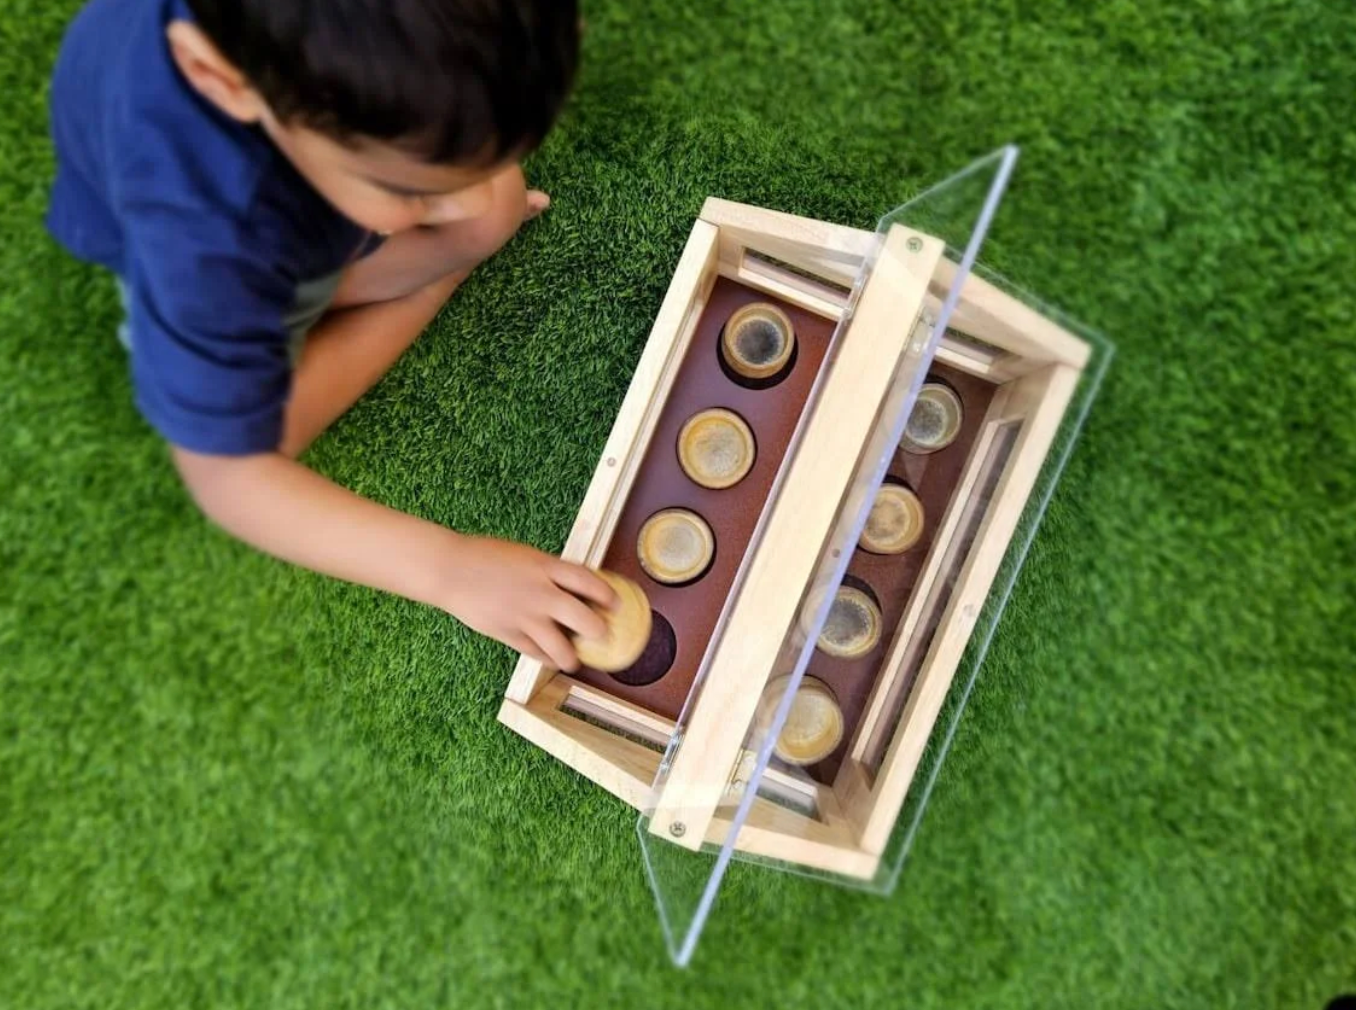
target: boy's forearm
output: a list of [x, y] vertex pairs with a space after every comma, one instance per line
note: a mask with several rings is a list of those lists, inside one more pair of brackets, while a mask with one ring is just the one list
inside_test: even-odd
[[206, 516], [226, 531], [265, 553], [315, 571], [446, 609], [449, 580], [455, 576], [448, 563], [462, 537], [450, 530], [359, 497], [279, 453], [234, 458], [203, 456], [175, 448], [174, 460], [187, 486]]

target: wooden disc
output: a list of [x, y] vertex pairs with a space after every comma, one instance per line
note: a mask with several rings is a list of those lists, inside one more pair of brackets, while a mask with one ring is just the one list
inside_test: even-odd
[[818, 648], [827, 654], [837, 658], [854, 659], [866, 655], [879, 643], [882, 627], [882, 618], [878, 607], [867, 593], [852, 586], [839, 587], [818, 642]]
[[[774, 746], [775, 755], [786, 763], [799, 766], [815, 764], [829, 757], [841, 743], [844, 733], [844, 717], [833, 693], [823, 682], [807, 676], [803, 678]], [[789, 677], [784, 677], [772, 682], [765, 692], [762, 704], [763, 718], [770, 724], [789, 684]]]
[[922, 387], [905, 429], [901, 444], [906, 451], [921, 454], [936, 452], [950, 445], [959, 433], [963, 418], [963, 409], [960, 399], [950, 387], [940, 383], [928, 383]]
[[722, 335], [722, 348], [724, 359], [731, 369], [741, 376], [755, 380], [769, 378], [780, 372], [789, 363], [795, 348], [795, 331], [789, 318], [780, 308], [768, 303], [753, 303], [742, 307], [732, 314], [726, 323]]
[[641, 587], [630, 580], [611, 572], [599, 571], [597, 575], [613, 587], [619, 599], [617, 607], [610, 611], [591, 604], [593, 610], [605, 619], [608, 628], [602, 639], [587, 639], [576, 635], [571, 638], [581, 664], [596, 670], [611, 673], [627, 669], [639, 659], [650, 639], [652, 622], [652, 612], [647, 598]]
[[689, 478], [701, 486], [711, 489], [725, 489], [739, 483], [750, 472], [756, 457], [756, 447], [753, 433], [743, 418], [731, 411], [721, 408], [712, 408], [692, 416], [681, 429], [678, 440], [678, 452], [681, 466]]
[[905, 486], [885, 482], [878, 492], [860, 540], [861, 547], [872, 553], [886, 555], [901, 554], [913, 547], [921, 537], [925, 526], [924, 509], [916, 494]]
[[670, 585], [684, 584], [701, 576], [709, 566], [715, 551], [715, 537], [708, 523], [697, 514], [687, 509], [674, 508], [661, 511], [650, 517], [641, 528], [637, 542], [638, 560], [647, 575], [659, 582]]

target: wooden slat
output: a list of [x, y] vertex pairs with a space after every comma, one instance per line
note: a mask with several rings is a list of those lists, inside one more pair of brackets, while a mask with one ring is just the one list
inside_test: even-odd
[[828, 223], [710, 197], [703, 206], [700, 219], [720, 228], [721, 235], [721, 260], [733, 271], [740, 269], [743, 249], [751, 248], [845, 287], [853, 286], [864, 262], [878, 245], [879, 237], [876, 233]]
[[[555, 678], [526, 706], [505, 700], [499, 714], [499, 720], [529, 741], [639, 811], [646, 808], [661, 754], [571, 716], [561, 709], [573, 689], [564, 677]], [[878, 868], [878, 858], [861, 851], [832, 796], [825, 792], [821, 819], [810, 818], [758, 798], [740, 834], [737, 848], [752, 855], [792, 862], [805, 867], [869, 880]], [[711, 821], [709, 843], [721, 845], [730, 833], [731, 820], [719, 817]]]
[[[857, 844], [851, 827], [836, 809], [829, 810], [824, 820], [811, 819], [758, 797], [754, 802], [736, 840], [735, 849], [746, 854], [785, 861], [805, 868], [841, 874], [861, 880], [871, 880], [879, 867], [879, 856], [864, 852]], [[719, 814], [709, 822], [705, 843], [722, 847], [729, 837], [733, 822]]]
[[764, 265], [751, 267], [746, 256], [737, 268], [722, 260], [718, 268], [719, 273], [745, 286], [780, 299], [835, 323], [841, 319], [847, 307], [847, 296], [813, 284], [791, 272]]
[[499, 711], [499, 721], [570, 767], [637, 809], [645, 808], [662, 755], [646, 746], [622, 738], [560, 710], [567, 694], [564, 685], [556, 678], [544, 686], [527, 706], [507, 699]]
[[997, 383], [1003, 382], [1012, 377], [1005, 363], [1009, 360], [1007, 355], [988, 355], [954, 341], [944, 338], [938, 348], [935, 359], [937, 363], [947, 365], [969, 374]]
[[665, 748], [671, 739], [675, 728], [674, 722], [638, 706], [563, 675], [558, 675], [554, 680], [566, 690], [565, 708], [581, 712], [620, 730], [650, 741]]
[[826, 538], [832, 530], [840, 504], [857, 471], [859, 458], [892, 384], [895, 364], [908, 347], [928, 283], [943, 251], [942, 243], [897, 226], [891, 233], [859, 300], [850, 330], [842, 344], [785, 481], [730, 614], [654, 812], [652, 830], [683, 835], [679, 843], [695, 845], [705, 836], [735, 764], [767, 678], [773, 673], [782, 645], [799, 613], [803, 590], [810, 584]]

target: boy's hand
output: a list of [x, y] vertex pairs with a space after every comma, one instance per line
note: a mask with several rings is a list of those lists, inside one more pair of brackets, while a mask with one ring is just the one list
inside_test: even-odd
[[605, 635], [605, 622], [584, 600], [609, 609], [617, 604], [613, 590], [594, 573], [523, 545], [464, 535], [363, 499], [279, 453], [234, 457], [204, 455], [176, 448], [173, 457], [185, 482], [205, 514], [225, 530], [263, 551], [313, 570], [442, 608], [472, 628], [558, 669], [572, 671], [579, 665], [567, 633], [596, 638]]
[[605, 621], [584, 602], [589, 600], [608, 610], [617, 604], [614, 591], [589, 569], [567, 563], [528, 546], [504, 541], [457, 535], [452, 553], [442, 562], [447, 565], [447, 590], [440, 606], [467, 626], [537, 660], [569, 673], [579, 666], [569, 633], [595, 639], [605, 634]]

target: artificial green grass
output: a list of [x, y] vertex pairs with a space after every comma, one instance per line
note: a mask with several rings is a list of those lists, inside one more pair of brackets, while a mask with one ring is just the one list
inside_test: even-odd
[[52, 163], [45, 135], [44, 81], [74, 0], [0, 0], [0, 432], [0, 1006], [19, 1008], [544, 1006], [1317, 1007], [1356, 984], [1356, 632], [1356, 312], [1356, 133], [1356, 20], [1348, 4], [1237, 2], [887, 4], [878, 0], [785, 0], [761, 4], [589, 2], [584, 79], [562, 127], [530, 167], [557, 207], [475, 277], [417, 348], [314, 452], [315, 464], [351, 488], [443, 523], [560, 548], [692, 219], [708, 193], [857, 225], [1005, 141], [1025, 151], [985, 260], [1112, 336], [1120, 354], [1018, 586], [896, 895], [884, 900], [737, 867], [689, 974], [668, 967], [627, 810], [494, 723], [511, 656], [435, 612], [283, 568], [205, 529], [131, 406], [112, 286], [54, 249], [39, 227]]

